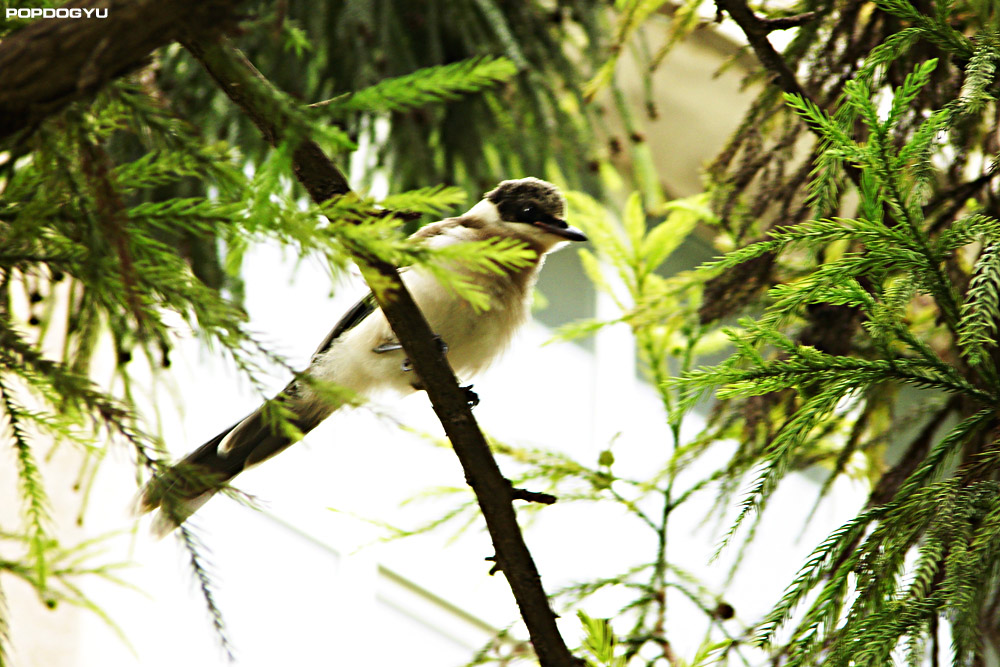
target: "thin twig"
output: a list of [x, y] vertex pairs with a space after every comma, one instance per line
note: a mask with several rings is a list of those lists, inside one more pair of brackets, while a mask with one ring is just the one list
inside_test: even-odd
[[512, 499], [522, 500], [549, 505], [554, 504], [557, 500], [556, 496], [542, 492], [535, 492], [520, 488], [512, 488]]
[[810, 11], [791, 16], [772, 18], [767, 18], [759, 19], [760, 23], [769, 31], [788, 29], [801, 26], [817, 18], [819, 13], [815, 11]]

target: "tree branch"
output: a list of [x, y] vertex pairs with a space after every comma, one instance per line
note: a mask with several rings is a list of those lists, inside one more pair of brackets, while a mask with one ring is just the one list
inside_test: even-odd
[[[717, 20], [721, 21], [724, 10], [742, 30], [761, 65], [772, 74], [772, 83], [785, 93], [796, 95], [807, 101], [813, 101], [799, 82], [793, 70], [768, 39], [767, 34], [773, 30], [790, 28], [816, 18], [816, 12], [808, 12], [794, 16], [774, 19], [763, 19], [754, 14], [744, 0], [715, 0], [717, 11]], [[715, 298], [705, 298], [699, 312], [699, 321], [705, 324], [724, 316], [740, 306], [757, 293], [761, 284], [769, 279], [770, 268], [776, 257], [775, 253], [767, 253], [709, 281], [706, 286], [706, 295], [710, 290]], [[843, 163], [843, 170], [856, 186], [860, 188], [861, 172], [855, 164]], [[817, 129], [807, 122], [805, 126], [822, 141], [823, 137]], [[747, 182], [756, 174], [756, 168], [748, 172]]]
[[72, 0], [59, 9], [99, 10], [107, 12], [107, 18], [40, 18], [0, 41], [0, 140], [23, 130], [34, 128], [44, 119], [74, 101], [92, 94], [109, 82], [142, 66], [154, 50], [195, 29], [222, 31], [233, 25], [236, 6], [243, 0], [163, 0], [159, 2], [138, 2], [134, 0]]
[[741, 28], [758, 59], [766, 69], [774, 74], [776, 84], [786, 93], [796, 94], [808, 99], [807, 95], [799, 83], [794, 73], [782, 56], [776, 51], [767, 38], [767, 34], [774, 29], [755, 15], [749, 8], [744, 0], [715, 0], [717, 9], [726, 11]]
[[537, 492], [519, 488], [512, 488], [512, 499], [521, 500], [542, 504], [550, 505], [555, 503], [558, 499], [554, 495], [542, 492]]
[[758, 20], [765, 28], [768, 32], [776, 30], [783, 30], [801, 26], [817, 18], [820, 14], [815, 11], [810, 11], [791, 16], [772, 18], [758, 18]]
[[[429, 326], [400, 279], [395, 267], [379, 260], [358, 254], [354, 257], [366, 274], [373, 272], [392, 286], [379, 297], [379, 304], [420, 379], [465, 471], [466, 479], [475, 492], [496, 550], [497, 564], [508, 580], [542, 666], [568, 667], [580, 664], [572, 655], [559, 634], [555, 618], [541, 584], [540, 577], [522, 537], [511, 502], [516, 494], [501, 472], [468, 406], [466, 397]], [[280, 95], [238, 51], [223, 41], [194, 41], [184, 44], [235, 103], [243, 109], [272, 145], [280, 142], [288, 119], [280, 117], [280, 108], [267, 102]], [[304, 138], [293, 152], [293, 165], [296, 175], [317, 203], [350, 191], [346, 178], [314, 142]]]

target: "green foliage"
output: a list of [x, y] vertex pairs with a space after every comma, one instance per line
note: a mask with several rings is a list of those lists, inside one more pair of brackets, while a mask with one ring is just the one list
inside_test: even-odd
[[945, 2], [938, 3], [938, 9], [933, 16], [928, 16], [922, 13], [908, 0], [874, 0], [879, 7], [887, 12], [907, 21], [915, 25], [925, 38], [939, 46], [944, 50], [965, 60], [969, 58], [972, 52], [972, 48], [967, 39], [947, 21], [949, 3]]
[[[33, 551], [40, 548], [41, 558], [46, 562], [45, 582], [39, 578], [44, 575], [28, 561], [18, 558], [0, 558], [0, 572], [22, 580], [37, 590], [42, 603], [49, 609], [56, 609], [66, 604], [85, 609], [95, 614], [111, 628], [123, 642], [129, 642], [113, 620], [81, 590], [78, 582], [82, 579], [99, 578], [124, 587], [130, 587], [119, 575], [120, 571], [128, 567], [130, 563], [120, 562], [107, 562], [105, 543], [116, 535], [104, 535], [81, 542], [71, 547], [64, 547], [54, 539], [47, 540], [37, 547], [26, 543], [32, 538], [20, 533], [0, 532], [0, 543], [6, 553], [17, 553], [17, 546]], [[0, 625], [0, 664], [7, 664], [9, 642], [14, 638], [9, 636], [5, 612]], [[0, 609], [6, 612], [3, 596], [0, 592]]]
[[620, 16], [610, 48], [611, 56], [598, 70], [596, 74], [587, 84], [585, 94], [588, 99], [592, 100], [602, 88], [606, 87], [614, 81], [614, 73], [621, 53], [647, 20], [666, 3], [665, 0], [623, 0], [615, 4]]
[[625, 667], [626, 661], [624, 656], [617, 655], [616, 639], [608, 619], [594, 619], [590, 617], [582, 610], [578, 610], [577, 614], [583, 626], [585, 632], [584, 647], [594, 660], [585, 663], [591, 667]]
[[995, 99], [989, 90], [994, 80], [1000, 53], [998, 49], [998, 35], [994, 32], [984, 32], [977, 36], [974, 52], [968, 62], [965, 72], [965, 79], [960, 100], [960, 105], [963, 112], [969, 114], [976, 114], [982, 112], [987, 104]]
[[[438, 183], [453, 183], [474, 197], [496, 184], [498, 176], [547, 175], [554, 164], [575, 187], [600, 188], [600, 183], [587, 167], [600, 154], [594, 142], [596, 115], [581, 104], [581, 91], [590, 71], [579, 62], [594, 63], [603, 55], [609, 23], [606, 3], [592, 0], [553, 4], [535, 1], [511, 5], [493, 0], [461, 0], [447, 3], [400, 0], [310, 2], [295, 0], [279, 4], [256, 2], [246, 8], [256, 17], [235, 43], [274, 84], [305, 104], [344, 103], [353, 113], [337, 115], [338, 123], [353, 140], [371, 139], [378, 147], [377, 172], [386, 175], [394, 193]], [[253, 126], [224, 97], [182, 49], [166, 51], [156, 79], [175, 111], [199, 124], [206, 136], [227, 138], [241, 147], [241, 161], [260, 164], [269, 152]], [[473, 96], [455, 97], [456, 91], [485, 89], [485, 82], [503, 80], [506, 84]], [[388, 136], [381, 136], [375, 118], [388, 118]], [[449, 104], [426, 104], [433, 99], [450, 99]], [[371, 182], [370, 173], [355, 188]]]
[[[711, 406], [704, 431], [690, 440], [675, 439], [663, 467], [638, 480], [616, 475], [621, 452], [611, 442], [594, 465], [568, 456], [496, 445], [496, 450], [528, 468], [516, 483], [546, 487], [564, 501], [611, 502], [662, 538], [654, 558], [638, 556], [634, 568], [580, 582], [559, 593], [565, 605], [580, 610], [596, 592], [613, 588], [628, 599], [611, 624], [581, 615], [593, 664], [685, 664], [671, 649], [667, 591], [682, 591], [705, 613], [706, 637], [693, 663], [794, 665], [985, 664], [998, 649], [997, 625], [1000, 596], [997, 417], [1000, 388], [996, 339], [1000, 314], [997, 255], [1000, 208], [996, 194], [997, 11], [990, 3], [878, 1], [858, 11], [823, 1], [800, 3], [797, 10], [813, 13], [782, 54], [794, 73], [802, 73], [804, 95], [782, 95], [768, 85], [709, 171], [708, 193], [660, 207], [637, 193], [627, 199], [619, 219], [585, 196], [571, 196], [571, 215], [593, 241], [579, 256], [589, 279], [622, 309], [617, 317], [568, 324], [560, 333], [567, 339], [590, 335], [608, 326], [630, 326], [644, 366], [658, 389], [668, 425], [677, 428], [692, 411]], [[713, 513], [728, 519], [720, 554], [736, 558], [729, 578], [756, 576], [741, 564], [759, 521], [788, 475], [809, 468], [825, 475], [816, 503], [844, 476], [868, 478], [871, 493], [854, 518], [830, 530], [764, 618], [721, 623], [725, 591], [712, 591], [674, 565], [668, 539], [670, 518], [690, 508], [690, 498], [715, 490]], [[696, 211], [695, 221], [718, 228], [720, 246], [731, 250], [696, 270], [667, 279], [655, 270], [692, 228], [666, 211]], [[620, 17], [617, 49], [639, 41], [641, 28], [630, 16], [652, 5], [635, 2]], [[696, 481], [682, 475], [695, 460], [712, 470]], [[591, 85], [599, 86], [616, 65], [617, 51]], [[692, 3], [685, 5], [675, 31], [687, 31]], [[755, 5], [768, 20], [783, 17]]]
[[[853, 162], [863, 173], [860, 208], [878, 219], [832, 220], [809, 222], [772, 234], [772, 240], [748, 246], [707, 267], [708, 272], [733, 267], [765, 253], [778, 253], [797, 242], [815, 248], [837, 240], [864, 244], [862, 249], [822, 263], [796, 282], [778, 284], [770, 290], [768, 309], [760, 319], [741, 321], [744, 332], [731, 334], [738, 353], [718, 367], [689, 372], [678, 383], [690, 391], [717, 387], [719, 399], [762, 395], [794, 390], [802, 399], [763, 453], [764, 471], [750, 490], [731, 533], [750, 512], [761, 508], [788, 469], [794, 452], [804, 446], [821, 423], [829, 420], [843, 399], [869, 391], [875, 385], [892, 382], [961, 395], [986, 406], [998, 400], [997, 386], [979, 389], [911, 331], [900, 309], [891, 304], [899, 282], [915, 287], [908, 299], [921, 292], [931, 297], [951, 331], [961, 328], [958, 343], [983, 362], [982, 346], [998, 314], [991, 245], [982, 254], [964, 303], [961, 324], [951, 283], [940, 268], [943, 257], [928, 240], [920, 207], [919, 176], [916, 172], [947, 114], [933, 114], [898, 152], [890, 145], [889, 136], [901, 115], [925, 85], [936, 64], [933, 60], [918, 66], [896, 91], [883, 121], [864, 84], [852, 82], [845, 86], [846, 103], [853, 107], [869, 128], [867, 144], [853, 141], [833, 119], [799, 96], [788, 96], [788, 104], [823, 135], [837, 160]], [[867, 360], [824, 353], [814, 347], [798, 344], [781, 331], [784, 325], [816, 303], [859, 309], [883, 358]], [[887, 205], [894, 225], [882, 220], [882, 207]], [[771, 348], [779, 356], [765, 359], [761, 351]]]
[[440, 283], [451, 289], [465, 300], [477, 311], [487, 310], [491, 302], [491, 295], [476, 281], [479, 274], [502, 274], [511, 270], [528, 266], [535, 258], [535, 252], [519, 242], [509, 239], [493, 239], [464, 244], [458, 244], [437, 248], [428, 253], [430, 260], [425, 260], [425, 265]]
[[[0, 387], [3, 394], [4, 411], [9, 417], [9, 424], [17, 454], [18, 472], [21, 494], [25, 501], [24, 515], [26, 526], [26, 535], [29, 546], [29, 553], [40, 588], [44, 591], [48, 566], [45, 557], [46, 545], [50, 540], [48, 533], [49, 519], [46, 492], [29, 442], [29, 438], [20, 420], [21, 416], [31, 416], [24, 408], [15, 403], [8, 390]], [[43, 415], [40, 420], [45, 420]]]
[[507, 80], [517, 73], [515, 67], [509, 60], [502, 58], [475, 58], [466, 61], [422, 69], [410, 74], [388, 79], [344, 97], [334, 99], [322, 104], [335, 114], [357, 111], [372, 113], [385, 112], [396, 112], [457, 99], [464, 94], [477, 92]]
[[[842, 209], [843, 174], [854, 173], [846, 190], [857, 194], [856, 214], [777, 225], [761, 240], [742, 246], [690, 275], [694, 283], [710, 282], [766, 257], [774, 261], [766, 293], [756, 302], [762, 310], [728, 332], [734, 352], [720, 364], [689, 370], [672, 381], [692, 406], [710, 390], [720, 402], [716, 419], [744, 418], [758, 428], [743, 428], [744, 443], [723, 474], [738, 489], [748, 473], [754, 476], [724, 542], [733, 549], [746, 519], [764, 510], [785, 475], [832, 446], [831, 478], [842, 473], [861, 442], [892, 441], [897, 417], [875, 423], [872, 411], [901, 411], [889, 388], [910, 386], [935, 404], [910, 442], [898, 442], [896, 455], [882, 462], [867, 507], [819, 545], [769, 615], [754, 627], [756, 644], [769, 651], [778, 665], [875, 665], [901, 660], [922, 665], [930, 651], [938, 655], [941, 627], [951, 629], [953, 664], [975, 664], [996, 641], [986, 628], [994, 622], [997, 568], [995, 407], [1000, 399], [995, 350], [997, 319], [996, 217], [948, 181], [940, 157], [965, 138], [983, 114], [994, 114], [995, 34], [986, 31], [971, 42], [955, 30], [950, 6], [940, 2], [935, 16], [921, 15], [912, 3], [879, 1], [878, 6], [912, 24], [875, 47], [832, 111], [801, 95], [785, 95], [786, 103], [820, 139], [809, 193], [817, 211]], [[913, 109], [921, 106], [941, 64], [936, 58], [909, 61], [910, 72], [888, 91], [874, 84], [887, 72], [898, 70], [917, 36], [966, 61], [964, 86], [913, 122]], [[760, 424], [761, 405], [768, 411], [767, 421]]]
[[997, 293], [1000, 276], [1000, 268], [997, 257], [997, 247], [992, 243], [984, 248], [977, 261], [962, 309], [962, 316], [958, 326], [959, 344], [972, 363], [978, 365], [988, 362], [985, 347], [996, 345], [997, 323], [995, 317], [1000, 310], [1000, 300]]

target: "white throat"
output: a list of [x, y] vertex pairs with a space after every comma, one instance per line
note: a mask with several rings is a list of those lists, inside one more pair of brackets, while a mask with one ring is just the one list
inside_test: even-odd
[[466, 212], [466, 216], [478, 218], [488, 224], [497, 225], [502, 223], [499, 211], [496, 205], [487, 199], [483, 199]]

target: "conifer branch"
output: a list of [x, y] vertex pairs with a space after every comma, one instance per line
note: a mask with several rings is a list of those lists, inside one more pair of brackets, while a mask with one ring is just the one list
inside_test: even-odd
[[[541, 664], [545, 667], [573, 667], [579, 664], [563, 641], [534, 563], [520, 533], [512, 503], [513, 489], [501, 473], [473, 416], [467, 400], [429, 326], [400, 279], [396, 267], [356, 249], [355, 256], [367, 280], [383, 281], [388, 288], [374, 291], [383, 312], [411, 361], [464, 468], [467, 481], [475, 492], [496, 550], [497, 564], [509, 582]], [[245, 58], [224, 40], [210, 42], [190, 40], [185, 45], [236, 104], [252, 118], [270, 143], [275, 146], [288, 138], [289, 125], [294, 122], [274, 100], [281, 97]], [[346, 178], [314, 142], [301, 135], [294, 138], [293, 167], [296, 175], [316, 203], [351, 192]]]
[[358, 111], [377, 112], [400, 111], [458, 98], [462, 94], [475, 92], [507, 80], [517, 72], [513, 62], [503, 58], [476, 58], [465, 61], [422, 69], [410, 74], [384, 80], [372, 86], [350, 94], [310, 105], [315, 108], [324, 108], [335, 113]]
[[231, 26], [240, 0], [172, 0], [168, 2], [138, 2], [134, 0], [74, 0], [62, 6], [67, 9], [102, 10], [107, 16], [99, 20], [85, 20], [75, 17], [38, 19], [0, 42], [0, 140], [19, 131], [35, 127], [47, 117], [74, 101], [93, 94], [109, 82], [139, 68], [154, 50], [173, 41], [182, 33], [193, 30], [223, 30]]
[[899, 489], [909, 476], [925, 458], [930, 448], [933, 438], [946, 419], [956, 410], [960, 407], [961, 401], [958, 396], [952, 396], [944, 407], [934, 413], [921, 429], [917, 436], [912, 440], [896, 465], [882, 475], [875, 487], [870, 493], [865, 507], [872, 508], [885, 504], [895, 497]]
[[40, 591], [45, 591], [48, 572], [48, 565], [45, 552], [50, 539], [48, 528], [50, 521], [47, 494], [22, 421], [23, 408], [16, 403], [6, 382], [0, 376], [0, 405], [3, 409], [0, 416], [5, 416], [11, 433], [17, 455], [18, 473], [22, 494], [27, 502], [24, 512], [27, 524], [30, 555], [34, 564], [34, 575], [37, 579]]
[[190, 566], [195, 575], [200, 592], [205, 602], [214, 631], [227, 658], [232, 664], [236, 660], [234, 647], [229, 638], [229, 634], [220, 608], [215, 599], [215, 588], [207, 565], [202, 556], [203, 546], [191, 527], [185, 523], [181, 523], [178, 527], [178, 533], [188, 555]]

